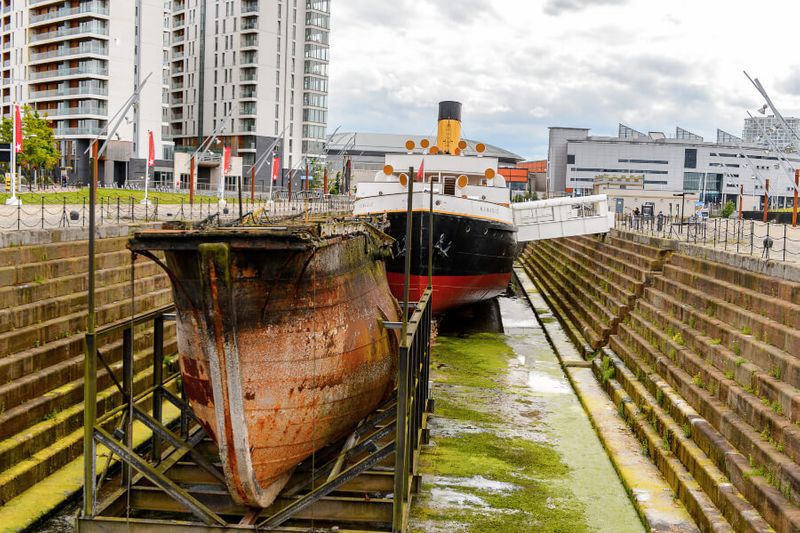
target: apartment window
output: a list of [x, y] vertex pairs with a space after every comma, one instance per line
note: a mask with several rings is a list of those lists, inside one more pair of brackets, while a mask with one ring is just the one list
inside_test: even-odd
[[697, 168], [697, 149], [685, 149], [685, 157], [684, 168], [693, 168], [691, 169]]
[[276, 71], [276, 85], [279, 85], [280, 83], [280, 70]]
[[573, 154], [568, 154], [567, 157], [567, 164], [575, 164], [575, 155]]
[[275, 118], [278, 119], [280, 115], [279, 106], [277, 103], [275, 106]]
[[694, 172], [685, 172], [684, 177], [683, 188], [684, 192], [696, 192], [700, 190], [702, 182], [704, 177], [704, 173]]

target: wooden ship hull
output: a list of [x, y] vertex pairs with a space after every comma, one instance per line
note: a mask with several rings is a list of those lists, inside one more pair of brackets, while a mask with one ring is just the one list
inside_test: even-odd
[[382, 320], [398, 321], [399, 308], [387, 285], [384, 260], [391, 249], [392, 239], [364, 222], [326, 222], [275, 227], [238, 227], [201, 230], [159, 230], [137, 233], [129, 247], [157, 260], [152, 251], [163, 251], [176, 305], [178, 348], [184, 389], [196, 416], [219, 447], [221, 461], [230, 492], [237, 502], [253, 507], [268, 507], [288, 481], [296, 465], [322, 447], [346, 435], [393, 390], [396, 371], [397, 336], [383, 327]]

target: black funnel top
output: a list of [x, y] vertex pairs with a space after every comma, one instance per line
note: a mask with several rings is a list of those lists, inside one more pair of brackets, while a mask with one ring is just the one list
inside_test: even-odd
[[439, 104], [439, 109], [438, 120], [454, 120], [461, 121], [461, 109], [462, 105], [460, 102], [452, 101], [441, 101]]

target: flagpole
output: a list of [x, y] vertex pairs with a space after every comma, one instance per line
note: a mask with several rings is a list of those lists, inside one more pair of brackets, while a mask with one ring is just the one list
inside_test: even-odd
[[149, 205], [148, 195], [149, 175], [149, 170], [151, 163], [151, 159], [154, 163], [155, 156], [152, 149], [152, 131], [148, 130], [147, 134], [148, 142], [148, 156], [146, 162], [145, 176], [144, 189], [144, 197], [139, 204], [145, 205]]
[[[143, 206], [148, 204], [148, 193], [149, 171], [150, 162], [149, 159], [149, 151], [148, 153], [148, 158], [146, 161], [145, 173], [144, 192], [144, 199], [140, 202]], [[148, 151], [149, 149], [149, 143], [148, 145]], [[149, 130], [148, 135], [149, 137]]]
[[21, 200], [16, 195], [16, 164], [17, 142], [17, 124], [16, 117], [18, 104], [15, 102], [12, 107], [12, 131], [10, 147], [11, 149], [10, 159], [11, 189], [11, 197], [6, 200], [6, 205], [21, 205]]

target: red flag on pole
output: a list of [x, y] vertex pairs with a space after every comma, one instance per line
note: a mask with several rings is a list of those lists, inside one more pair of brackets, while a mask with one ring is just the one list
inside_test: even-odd
[[20, 110], [19, 105], [15, 103], [15, 127], [14, 138], [15, 152], [19, 153], [23, 151], [23, 143], [22, 122]]
[[231, 153], [232, 147], [224, 147], [224, 156], [223, 169], [225, 176], [229, 173], [231, 169]]
[[155, 152], [154, 139], [152, 130], [148, 131], [149, 137], [149, 150], [148, 155], [147, 166], [152, 167], [155, 165]]
[[272, 163], [272, 181], [275, 182], [277, 181], [279, 171], [280, 167], [280, 157], [274, 157]]
[[415, 181], [423, 181], [424, 169], [424, 158], [423, 158], [420, 164], [417, 174], [415, 178]]

